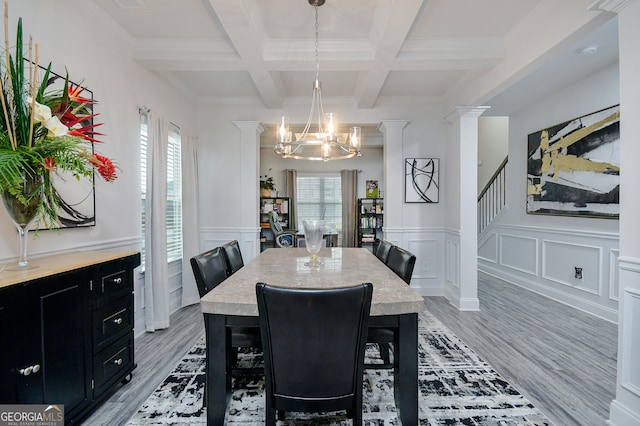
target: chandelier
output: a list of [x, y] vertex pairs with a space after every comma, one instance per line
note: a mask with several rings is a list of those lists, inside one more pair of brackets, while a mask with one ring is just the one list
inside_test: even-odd
[[[322, 102], [321, 85], [319, 78], [318, 27], [318, 7], [324, 4], [326, 0], [308, 0], [309, 4], [315, 8], [315, 79], [313, 83], [313, 93], [311, 107], [307, 121], [302, 133], [294, 133], [290, 130], [288, 117], [282, 116], [276, 125], [276, 144], [274, 148], [275, 153], [285, 158], [327, 161], [350, 158], [356, 156], [361, 156], [360, 148], [361, 144], [361, 127], [351, 127], [348, 134], [337, 132], [337, 122], [335, 113], [325, 113]], [[312, 125], [314, 118], [317, 122], [317, 130], [313, 132]]]

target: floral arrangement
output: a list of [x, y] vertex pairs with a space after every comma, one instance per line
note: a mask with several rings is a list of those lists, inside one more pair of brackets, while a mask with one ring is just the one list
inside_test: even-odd
[[[260, 176], [260, 188], [272, 191], [270, 190], [275, 190], [275, 185], [273, 177], [272, 177], [267, 174]], [[270, 167], [269, 172], [272, 171]]]
[[[95, 169], [106, 182], [113, 182], [117, 177], [116, 167], [110, 159], [94, 152], [94, 144], [101, 142], [95, 138], [104, 135], [94, 130], [103, 123], [93, 124], [93, 119], [99, 115], [93, 113], [93, 100], [82, 97], [83, 87], [70, 83], [67, 73], [63, 89], [53, 90], [52, 84], [62, 78], [51, 73], [51, 63], [45, 70], [42, 78], [38, 80], [38, 45], [35, 43], [35, 57], [33, 57], [33, 44], [30, 38], [28, 45], [28, 56], [25, 61], [22, 34], [22, 18], [18, 20], [15, 54], [11, 55], [8, 43], [5, 39], [5, 53], [0, 60], [0, 189], [5, 201], [10, 197], [25, 206], [32, 205], [39, 222], [43, 220], [50, 227], [55, 227], [61, 202], [53, 184], [54, 173], [61, 179], [72, 177], [78, 180], [82, 178], [92, 178]], [[25, 180], [34, 182], [32, 191], [25, 191]], [[7, 20], [7, 8], [5, 3], [5, 27]]]

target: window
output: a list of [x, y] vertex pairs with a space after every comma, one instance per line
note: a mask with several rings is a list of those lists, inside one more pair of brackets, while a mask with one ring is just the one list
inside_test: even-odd
[[[181, 140], [178, 126], [171, 124], [169, 129], [167, 157], [167, 206], [166, 215], [167, 237], [167, 258], [169, 262], [182, 258], [182, 197], [181, 174]], [[142, 245], [141, 253], [142, 265], [144, 265], [145, 253], [146, 218], [146, 189], [147, 169], [147, 119], [145, 115], [141, 115], [141, 131], [140, 135], [141, 145], [141, 211]]]
[[342, 229], [342, 210], [341, 177], [338, 173], [315, 175], [298, 173], [296, 198], [297, 204], [297, 221], [298, 225], [302, 230], [302, 221], [307, 220], [325, 220], [328, 227], [334, 227], [339, 233]]
[[182, 235], [182, 193], [181, 170], [181, 142], [179, 128], [171, 123], [169, 128], [167, 169], [167, 210], [166, 214], [167, 228], [167, 255], [169, 263], [170, 261], [182, 259], [182, 250], [183, 246]]

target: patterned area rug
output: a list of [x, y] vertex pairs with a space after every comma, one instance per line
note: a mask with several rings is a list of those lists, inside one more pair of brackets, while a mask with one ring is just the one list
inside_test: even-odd
[[[530, 425], [553, 425], [529, 401], [436, 319], [427, 314], [421, 314], [419, 320], [419, 411], [420, 425], [474, 425], [495, 426]], [[204, 336], [185, 356], [175, 369], [153, 393], [128, 423], [128, 425], [206, 425], [206, 411], [202, 406], [204, 383]], [[364, 378], [363, 414], [365, 426], [390, 426], [399, 424], [393, 397], [393, 373], [388, 370], [366, 370]], [[257, 425], [264, 423], [264, 406], [263, 381], [258, 378], [233, 379], [233, 394], [226, 420], [227, 425]], [[288, 413], [285, 422], [277, 422], [281, 425], [352, 425], [343, 411], [319, 416], [302, 413]], [[253, 353], [242, 353], [240, 357], [245, 366], [255, 365], [262, 362], [261, 355]], [[373, 347], [367, 349], [367, 362], [379, 362], [378, 351]]]

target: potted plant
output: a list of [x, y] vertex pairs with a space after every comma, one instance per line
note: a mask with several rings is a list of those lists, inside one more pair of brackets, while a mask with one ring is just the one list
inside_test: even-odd
[[[264, 197], [269, 197], [273, 196], [272, 192], [275, 192], [275, 184], [272, 176], [266, 175], [260, 176], [260, 180], [261, 196]], [[269, 173], [271, 170], [269, 168]]]

